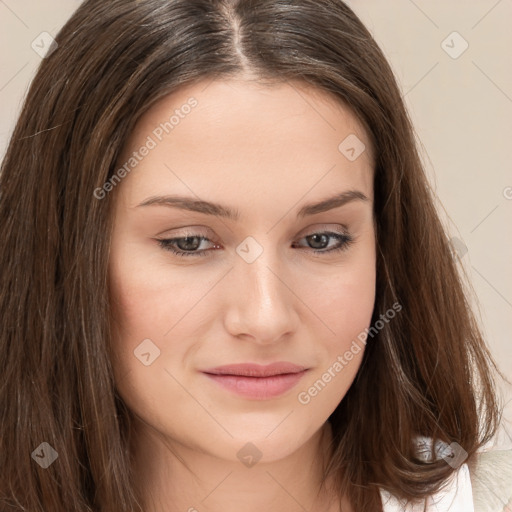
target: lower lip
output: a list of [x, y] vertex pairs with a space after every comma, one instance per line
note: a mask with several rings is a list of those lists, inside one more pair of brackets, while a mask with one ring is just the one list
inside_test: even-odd
[[307, 370], [301, 372], [290, 374], [284, 374], [266, 377], [250, 377], [231, 375], [217, 375], [204, 373], [205, 375], [219, 384], [223, 387], [237, 394], [247, 398], [262, 400], [273, 398], [282, 395], [294, 387], [305, 374]]

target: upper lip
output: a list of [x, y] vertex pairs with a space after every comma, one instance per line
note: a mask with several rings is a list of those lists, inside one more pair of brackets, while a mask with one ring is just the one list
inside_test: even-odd
[[278, 362], [267, 365], [262, 365], [251, 363], [235, 364], [231, 364], [208, 369], [202, 371], [205, 373], [220, 375], [233, 375], [255, 377], [265, 377], [284, 374], [299, 373], [307, 369], [303, 366], [298, 365], [288, 362]]

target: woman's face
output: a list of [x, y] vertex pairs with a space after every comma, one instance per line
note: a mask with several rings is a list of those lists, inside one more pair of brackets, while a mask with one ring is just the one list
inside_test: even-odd
[[[119, 179], [102, 189], [117, 196], [109, 272], [113, 310], [115, 379], [120, 394], [130, 409], [154, 431], [182, 447], [235, 461], [248, 451], [266, 461], [277, 460], [298, 449], [320, 429], [347, 392], [360, 366], [365, 346], [357, 338], [370, 324], [375, 295], [375, 239], [373, 219], [373, 177], [371, 149], [366, 133], [351, 112], [324, 93], [297, 83], [286, 83], [269, 87], [236, 80], [195, 83], [159, 101], [140, 119], [119, 161]], [[249, 363], [265, 365], [281, 361], [305, 368], [303, 373], [271, 377], [213, 377], [206, 372], [220, 366]], [[174, 255], [171, 249], [187, 252], [186, 256]], [[284, 367], [273, 372], [292, 371]]]

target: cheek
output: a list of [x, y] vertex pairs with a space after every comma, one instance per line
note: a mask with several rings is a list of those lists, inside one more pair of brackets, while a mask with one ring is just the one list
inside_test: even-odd
[[109, 271], [109, 279], [110, 295], [113, 307], [114, 318], [119, 326], [119, 336], [126, 338], [137, 336], [163, 335], [173, 322], [170, 313], [173, 309], [170, 301], [175, 304], [180, 304], [180, 294], [192, 285], [179, 279], [179, 273], [173, 273], [153, 260], [153, 251], [144, 246], [140, 247], [133, 245], [129, 249], [113, 246]]
[[360, 271], [347, 276], [338, 283], [338, 291], [332, 290], [331, 294], [332, 300], [330, 307], [333, 318], [334, 328], [340, 339], [346, 342], [356, 336], [369, 325], [374, 308], [375, 294], [375, 271], [371, 268], [365, 268]]
[[[314, 322], [314, 332], [310, 332], [310, 336], [314, 336], [316, 348], [319, 355], [319, 363], [316, 371], [301, 389], [302, 395], [298, 395], [298, 402], [305, 405], [310, 403], [322, 410], [323, 414], [330, 414], [343, 398], [350, 387], [359, 369], [365, 350], [365, 334], [370, 325], [374, 308], [376, 285], [375, 251], [370, 236], [342, 265], [329, 269], [330, 279], [319, 277], [316, 288], [319, 292], [310, 296], [311, 300], [308, 304], [322, 323]], [[315, 285], [310, 280], [308, 286]], [[305, 289], [300, 293], [306, 293]]]
[[[370, 264], [342, 272], [336, 278], [331, 280], [327, 287], [310, 306], [325, 325], [315, 329], [310, 335], [314, 336], [318, 359], [318, 364], [314, 372], [303, 384], [297, 394], [297, 402], [312, 414], [327, 418], [343, 399], [354, 380], [360, 367], [366, 346], [364, 334], [370, 323], [374, 307], [375, 293], [375, 268]], [[325, 332], [323, 336], [318, 335], [318, 328]]]
[[165, 373], [166, 363], [166, 355], [162, 342], [162, 335], [169, 327], [171, 321], [164, 311], [165, 302], [155, 289], [149, 275], [145, 278], [146, 271], [137, 273], [137, 265], [127, 262], [123, 265], [120, 260], [116, 260], [116, 267], [112, 266], [109, 278], [110, 293], [112, 305], [112, 362], [114, 378], [118, 392], [132, 412], [154, 425], [158, 427], [159, 413], [165, 400], [166, 393], [176, 398], [180, 392], [172, 386], [172, 379]]
[[[313, 281], [309, 280], [304, 285], [310, 288], [309, 294], [305, 287], [301, 292], [303, 296], [311, 298], [308, 304], [325, 326], [322, 330], [325, 334], [321, 337], [325, 340], [326, 347], [340, 349], [348, 344], [369, 326], [374, 308], [376, 285], [375, 251], [372, 244], [369, 243], [359, 247], [347, 261], [340, 265], [328, 269], [329, 276], [320, 275]], [[315, 289], [318, 293], [312, 294], [310, 289]]]
[[114, 243], [109, 268], [109, 286], [112, 309], [112, 362], [117, 386], [128, 404], [144, 406], [145, 402], [161, 395], [162, 391], [172, 380], [165, 370], [172, 369], [186, 359], [187, 352], [195, 349], [194, 330], [201, 320], [197, 303], [212, 285], [199, 271], [192, 278], [190, 272], [174, 270], [162, 264], [162, 260], [154, 258], [153, 251], [145, 247], [139, 248], [136, 244], [126, 244], [118, 249]]
[[[157, 304], [158, 297], [148, 274], [146, 266], [139, 264], [136, 256], [130, 260], [124, 254], [112, 251], [109, 269], [109, 287], [112, 315], [111, 321], [112, 329], [112, 353], [113, 367], [118, 386], [123, 389], [127, 386], [132, 388], [140, 373], [145, 368], [135, 355], [137, 348], [148, 339], [155, 340], [165, 329], [163, 320], [164, 316]], [[158, 349], [152, 348], [152, 358], [156, 355]]]
[[143, 328], [143, 318], [150, 324], [151, 313], [155, 313], [154, 305], [155, 295], [154, 291], [149, 284], [140, 279], [140, 276], [136, 277], [133, 272], [125, 272], [122, 278], [114, 273], [111, 277], [111, 292], [113, 307], [115, 314], [115, 318], [124, 332], [128, 333], [138, 326]]
[[327, 299], [322, 299], [320, 304], [316, 302], [313, 306], [326, 327], [322, 329], [326, 334], [319, 339], [325, 357], [323, 366], [329, 366], [348, 351], [352, 351], [352, 354], [347, 354], [347, 359], [352, 362], [350, 371], [344, 371], [347, 378], [349, 373], [354, 377], [365, 348], [364, 339], [362, 335], [370, 325], [374, 307], [375, 293], [375, 284], [374, 275], [371, 271], [362, 275], [355, 274], [350, 277], [344, 276], [338, 280], [334, 280], [326, 292]]

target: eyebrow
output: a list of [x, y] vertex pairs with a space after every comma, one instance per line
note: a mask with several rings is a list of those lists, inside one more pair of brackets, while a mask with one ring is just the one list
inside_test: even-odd
[[[238, 221], [240, 217], [239, 211], [217, 203], [202, 200], [184, 196], [173, 195], [153, 196], [146, 199], [136, 207], [143, 207], [155, 205], [167, 206], [214, 216], [224, 218], [233, 221]], [[297, 214], [298, 219], [308, 216], [328, 211], [337, 208], [354, 201], [368, 201], [368, 197], [360, 191], [354, 190], [348, 190], [317, 202], [304, 205], [300, 209]]]

